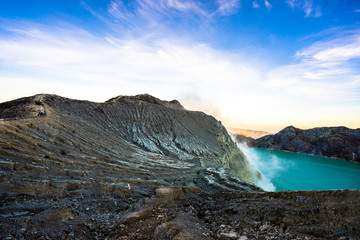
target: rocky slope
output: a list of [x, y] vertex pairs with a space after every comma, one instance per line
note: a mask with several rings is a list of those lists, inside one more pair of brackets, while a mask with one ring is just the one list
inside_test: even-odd
[[[98, 195], [111, 199], [115, 196], [130, 194], [136, 196], [150, 196], [155, 188], [159, 186], [181, 187], [193, 191], [216, 192], [227, 190], [259, 190], [255, 186], [247, 183], [253, 181], [253, 175], [243, 154], [236, 146], [223, 126], [216, 119], [201, 112], [186, 111], [177, 101], [166, 102], [148, 95], [140, 95], [132, 97], [121, 96], [102, 103], [74, 100], [52, 95], [38, 95], [0, 104], [0, 172], [0, 193], [6, 201], [12, 198], [18, 199], [43, 196], [54, 198], [80, 197], [90, 202], [89, 196], [96, 199]], [[33, 219], [33, 215], [45, 214], [46, 207], [39, 202], [23, 211], [25, 219]], [[5, 222], [17, 216], [17, 211], [12, 212], [7, 208], [2, 207], [0, 212]], [[1, 232], [7, 232], [4, 224]]]
[[245, 239], [249, 238], [264, 239], [305, 239], [351, 237], [359, 237], [359, 207], [360, 191], [337, 191], [278, 193], [267, 193], [243, 180], [253, 181], [254, 177], [243, 154], [236, 146], [222, 125], [212, 117], [200, 112], [187, 111], [176, 101], [162, 101], [149, 95], [123, 96], [111, 99], [104, 103], [73, 100], [53, 95], [39, 95], [0, 104], [0, 219], [0, 239]]
[[273, 135], [268, 135], [250, 142], [250, 146], [261, 148], [281, 150], [315, 155], [342, 159], [356, 162], [360, 162], [360, 128], [356, 129], [351, 129], [344, 127], [328, 127], [316, 128], [305, 130], [300, 129], [290, 126]]
[[[165, 102], [148, 95], [140, 95], [133, 97], [120, 97], [101, 103], [73, 100], [51, 95], [40, 95], [0, 105], [0, 118], [12, 116], [17, 119], [26, 116], [40, 116], [35, 110], [38, 105], [46, 110], [46, 114], [41, 117], [1, 122], [0, 126], [2, 163], [5, 169], [11, 168], [19, 173], [24, 171], [25, 175], [19, 174], [19, 178], [24, 178], [29, 172], [36, 173], [37, 180], [33, 182], [29, 176], [25, 179], [35, 185], [43, 185], [40, 179], [44, 180], [48, 188], [59, 193], [69, 186], [67, 176], [72, 175], [73, 188], [84, 188], [83, 183], [91, 179], [101, 187], [127, 189], [133, 185], [136, 189], [141, 182], [148, 186], [161, 184], [181, 186], [190, 184], [189, 180], [197, 176], [197, 172], [214, 171], [224, 171], [224, 177], [229, 174], [251, 182], [253, 177], [244, 156], [231, 139], [222, 125], [212, 117], [200, 112], [186, 111], [177, 101]], [[3, 172], [2, 177], [9, 180], [2, 183], [2, 189], [14, 190], [20, 187], [11, 183], [16, 181], [10, 170]], [[212, 182], [214, 173], [202, 177], [203, 182]], [[49, 179], [53, 176], [57, 177], [57, 184], [50, 184]], [[25, 188], [37, 189], [27, 183]], [[143, 191], [144, 187], [138, 187]], [[121, 175], [122, 179], [117, 178]]]

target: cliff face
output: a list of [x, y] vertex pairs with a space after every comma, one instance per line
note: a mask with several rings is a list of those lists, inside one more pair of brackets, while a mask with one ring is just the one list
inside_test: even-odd
[[344, 127], [328, 127], [316, 128], [305, 130], [300, 129], [290, 126], [274, 135], [268, 135], [253, 141], [249, 144], [254, 147], [270, 149], [282, 150], [301, 153], [310, 154], [321, 156], [338, 158], [350, 161], [360, 162], [360, 129], [351, 129]]
[[95, 188], [104, 191], [130, 191], [147, 192], [157, 185], [172, 186], [185, 186], [208, 191], [217, 191], [221, 189], [257, 189], [238, 179], [233, 181], [229, 180], [229, 184], [217, 184], [216, 179], [239, 177], [247, 181], [253, 181], [246, 159], [219, 122], [212, 117], [200, 112], [187, 111], [176, 101], [166, 102], [148, 95], [140, 95], [133, 97], [117, 97], [103, 103], [73, 100], [53, 95], [39, 95], [31, 97], [0, 104], [0, 118], [7, 120], [0, 122], [2, 182], [0, 184], [0, 189], [12, 192], [49, 192], [55, 194], [63, 194], [66, 190], [91, 189]]

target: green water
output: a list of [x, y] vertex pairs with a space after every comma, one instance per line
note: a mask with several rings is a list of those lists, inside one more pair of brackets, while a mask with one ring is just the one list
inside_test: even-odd
[[309, 155], [271, 150], [267, 150], [252, 148], [250, 148], [247, 155], [251, 158], [253, 162], [264, 176], [272, 183], [275, 188], [275, 191], [288, 190], [319, 190], [342, 189], [360, 189], [360, 164], [331, 158], [327, 158]]

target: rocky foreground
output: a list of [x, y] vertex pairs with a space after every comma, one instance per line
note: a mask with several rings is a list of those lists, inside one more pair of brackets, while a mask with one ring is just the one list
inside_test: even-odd
[[351, 129], [344, 127], [323, 127], [304, 130], [290, 126], [285, 128], [276, 134], [262, 137], [258, 139], [251, 139], [244, 137], [238, 137], [238, 140], [247, 142], [249, 146], [260, 148], [280, 150], [295, 152], [342, 159], [347, 161], [360, 162], [360, 128], [356, 129]]
[[267, 193], [250, 183], [261, 177], [248, 163], [244, 155], [236, 146], [222, 125], [212, 117], [200, 112], [187, 111], [176, 101], [162, 101], [149, 95], [138, 95], [133, 97], [121, 96], [102, 103], [74, 100], [52, 95], [37, 95], [0, 104], [0, 238], [5, 239], [307, 239], [319, 239], [323, 238], [342, 239], [360, 237], [360, 191], [316, 191]]

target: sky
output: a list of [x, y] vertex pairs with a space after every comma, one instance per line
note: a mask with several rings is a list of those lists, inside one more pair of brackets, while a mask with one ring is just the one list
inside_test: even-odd
[[304, 128], [327, 126], [346, 126], [352, 128], [360, 128], [360, 0], [214, 0], [203, 1], [187, 0], [53, 0], [0, 0], [0, 102], [41, 93], [57, 94], [65, 97], [102, 102], [119, 95], [133, 95], [147, 93], [164, 100], [178, 99], [187, 109], [203, 111], [215, 117], [228, 127], [262, 130], [276, 132], [289, 125]]

